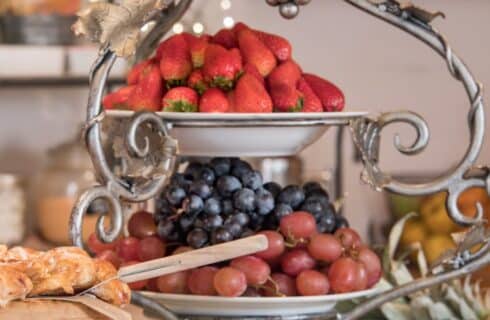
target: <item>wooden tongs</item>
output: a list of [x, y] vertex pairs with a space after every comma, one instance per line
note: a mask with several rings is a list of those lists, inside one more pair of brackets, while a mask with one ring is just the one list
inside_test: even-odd
[[262, 235], [253, 236], [221, 244], [215, 245], [200, 249], [190, 251], [179, 254], [152, 260], [120, 268], [116, 276], [101, 282], [90, 288], [78, 294], [83, 295], [111, 280], [118, 279], [124, 282], [129, 283], [153, 278], [168, 274], [195, 268], [232, 259], [238, 257], [256, 253], [267, 249], [268, 243], [266, 236]]

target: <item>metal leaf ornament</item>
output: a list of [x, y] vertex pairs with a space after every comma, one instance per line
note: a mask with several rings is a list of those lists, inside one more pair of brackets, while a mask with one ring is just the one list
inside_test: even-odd
[[168, 6], [171, 1], [167, 0], [125, 0], [118, 4], [113, 4], [102, 2], [93, 3], [89, 4], [77, 14], [79, 18], [72, 28], [73, 32], [78, 36], [84, 36], [95, 42], [100, 43], [103, 48], [109, 48], [119, 56], [124, 57], [129, 57], [134, 55], [140, 39], [140, 30], [143, 25]]
[[433, 12], [420, 7], [415, 5], [411, 1], [405, 0], [368, 0], [372, 3], [378, 5], [384, 4], [387, 5], [394, 5], [398, 6], [399, 10], [400, 10], [409, 14], [415, 18], [425, 23], [429, 23], [436, 18], [439, 17], [445, 18], [445, 14], [440, 11]]
[[483, 222], [472, 227], [467, 231], [452, 235], [454, 240], [457, 244], [456, 248], [445, 251], [431, 266], [433, 274], [443, 271], [446, 266], [454, 268], [467, 263], [475, 258], [470, 252], [481, 245], [486, 246], [490, 240], [490, 231], [485, 226]]

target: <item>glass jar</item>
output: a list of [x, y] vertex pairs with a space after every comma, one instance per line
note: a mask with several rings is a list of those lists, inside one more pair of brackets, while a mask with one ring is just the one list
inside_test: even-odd
[[16, 15], [24, 16], [37, 14], [41, 14], [45, 15], [49, 14], [68, 15], [75, 15], [81, 6], [81, 0], [1, 0], [5, 2], [4, 7], [10, 12]]
[[0, 244], [5, 244], [9, 245], [18, 244], [23, 240], [25, 233], [26, 226], [25, 219], [25, 194], [19, 183], [19, 179], [15, 176], [10, 174], [0, 174]]
[[[42, 171], [36, 176], [33, 189], [34, 197], [34, 207], [36, 212], [37, 228], [40, 234], [45, 240], [58, 245], [66, 245], [71, 244], [69, 238], [69, 221], [73, 205], [83, 191], [96, 183], [91, 160], [85, 148], [78, 138], [69, 142], [56, 147], [48, 152], [48, 162]], [[105, 213], [107, 209], [104, 203], [93, 202], [84, 220], [83, 235], [85, 241], [95, 229], [95, 225], [100, 213]]]

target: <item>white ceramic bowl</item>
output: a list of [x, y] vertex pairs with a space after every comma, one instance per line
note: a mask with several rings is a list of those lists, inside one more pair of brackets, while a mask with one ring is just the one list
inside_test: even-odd
[[325, 313], [333, 310], [335, 306], [338, 302], [364, 297], [367, 297], [379, 292], [379, 289], [374, 288], [372, 289], [351, 293], [304, 297], [247, 297], [227, 298], [223, 297], [157, 293], [153, 292], [142, 292], [142, 294], [157, 301], [173, 312], [180, 315], [221, 316], [285, 316], [315, 314]]
[[[296, 154], [317, 140], [332, 126], [346, 125], [352, 120], [367, 115], [367, 112], [336, 112], [314, 113], [279, 113], [257, 114], [182, 113], [160, 112], [159, 115], [168, 122], [170, 129], [170, 134], [179, 141], [180, 154], [190, 156], [241, 156], [245, 157], [280, 156], [286, 156]], [[107, 112], [110, 117], [123, 118], [130, 118], [134, 113], [130, 111], [115, 110]]]

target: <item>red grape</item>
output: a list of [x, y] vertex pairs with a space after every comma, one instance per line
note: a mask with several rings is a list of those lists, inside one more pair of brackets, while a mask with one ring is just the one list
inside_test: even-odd
[[261, 285], [265, 283], [270, 275], [271, 270], [268, 264], [261, 259], [253, 256], [246, 256], [237, 258], [231, 261], [230, 266], [237, 269], [242, 271], [245, 275], [247, 280], [247, 285], [252, 286]]
[[248, 287], [245, 292], [244, 292], [242, 296], [247, 297], [260, 297], [262, 296], [260, 292], [257, 288], [252, 287]]
[[98, 238], [95, 232], [91, 234], [90, 235], [88, 239], [87, 244], [87, 245], [90, 250], [93, 254], [98, 254], [104, 251], [108, 250], [112, 250], [116, 247], [117, 241], [115, 241], [111, 243], [104, 243], [98, 239]]
[[315, 270], [305, 270], [300, 273], [296, 279], [296, 286], [298, 291], [300, 295], [305, 296], [324, 295], [328, 293], [329, 289], [329, 284], [327, 276], [320, 272]]
[[124, 261], [129, 261], [138, 260], [139, 242], [140, 240], [136, 238], [132, 237], [128, 237], [122, 239], [118, 241], [116, 248], [116, 252], [120, 258]]
[[273, 270], [280, 270], [281, 266], [281, 260], [282, 256], [280, 256], [273, 259], [267, 260], [265, 260], [269, 265], [272, 271]]
[[140, 261], [146, 261], [155, 259], [163, 257], [165, 255], [166, 249], [165, 243], [159, 238], [155, 236], [151, 236], [143, 239], [139, 241], [138, 248], [138, 257]]
[[117, 255], [115, 251], [111, 250], [106, 250], [101, 252], [96, 255], [96, 258], [103, 260], [105, 260], [109, 262], [117, 269], [120, 267], [121, 261], [119, 257]]
[[363, 264], [366, 269], [368, 278], [368, 282], [367, 287], [371, 287], [377, 283], [380, 279], [382, 275], [382, 269], [381, 262], [377, 254], [373, 252], [373, 251], [366, 247], [362, 247], [359, 251], [357, 259]]
[[325, 262], [330, 263], [336, 260], [341, 256], [343, 251], [342, 246], [339, 240], [333, 236], [329, 234], [315, 234], [311, 239], [308, 245], [308, 251], [312, 257], [318, 260]]
[[160, 291], [158, 289], [157, 282], [157, 278], [151, 278], [153, 279], [149, 279], [147, 285], [146, 284], [146, 289], [150, 291], [156, 292]]
[[267, 261], [272, 260], [282, 255], [285, 250], [284, 238], [281, 234], [275, 231], [261, 231], [256, 234], [261, 234], [266, 236], [268, 241], [268, 248], [255, 254], [258, 257], [263, 259]]
[[359, 291], [364, 290], [368, 288], [368, 275], [367, 271], [365, 267], [361, 262], [357, 262], [358, 266], [358, 275], [357, 286], [356, 291]]
[[296, 296], [297, 294], [296, 284], [294, 278], [291, 277], [283, 273], [273, 273], [270, 280], [265, 284], [265, 288], [264, 292], [266, 296]]
[[328, 277], [328, 272], [330, 267], [328, 266], [326, 266], [321, 268], [318, 270]]
[[336, 231], [334, 235], [339, 239], [343, 247], [347, 249], [360, 247], [361, 243], [362, 243], [361, 238], [357, 232], [354, 229], [350, 228], [341, 228]]
[[188, 287], [192, 294], [201, 295], [213, 296], [217, 295], [217, 291], [214, 287], [214, 277], [218, 270], [219, 269], [214, 267], [208, 266], [200, 268], [191, 271], [190, 275], [187, 281]]
[[282, 271], [287, 274], [291, 276], [296, 276], [304, 270], [312, 269], [316, 266], [316, 261], [310, 256], [306, 250], [302, 249], [294, 249], [284, 254], [281, 260]]
[[187, 246], [180, 246], [174, 250], [172, 254], [173, 255], [179, 254], [190, 251], [195, 250], [191, 247]]
[[362, 279], [359, 278], [362, 276], [362, 270], [360, 270], [361, 264], [357, 262], [353, 259], [348, 257], [342, 257], [334, 262], [330, 267], [328, 273], [328, 278], [332, 291], [336, 293], [343, 293], [352, 292], [357, 290], [361, 287], [362, 283]]
[[152, 214], [148, 212], [144, 211], [138, 211], [132, 215], [128, 222], [128, 231], [130, 235], [141, 239], [142, 238], [152, 236], [156, 234], [156, 226]]
[[[148, 283], [149, 280], [141, 280], [139, 281], [128, 283], [128, 286], [133, 290], [140, 290], [144, 288]], [[121, 264], [121, 267], [133, 265], [139, 263], [138, 261], [128, 261]]]
[[158, 290], [163, 293], [180, 294], [185, 294], [189, 292], [187, 287], [187, 283], [189, 275], [189, 271], [182, 271], [169, 274], [158, 277], [156, 281], [157, 283]]
[[241, 271], [237, 269], [230, 267], [224, 267], [217, 272], [214, 278], [214, 286], [216, 290], [220, 296], [231, 297], [235, 297], [239, 296], [243, 294], [247, 288], [247, 283], [245, 274]]
[[316, 222], [314, 216], [307, 212], [302, 211], [298, 211], [290, 214], [282, 218], [280, 222], [280, 230], [284, 237], [296, 239], [296, 240], [308, 238], [315, 234], [317, 230]]

